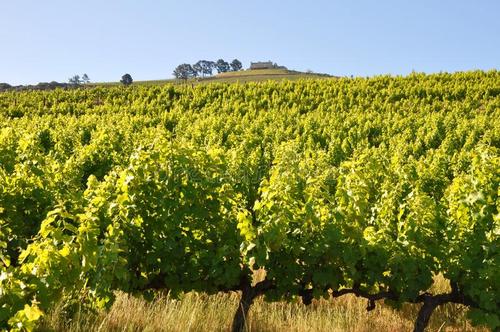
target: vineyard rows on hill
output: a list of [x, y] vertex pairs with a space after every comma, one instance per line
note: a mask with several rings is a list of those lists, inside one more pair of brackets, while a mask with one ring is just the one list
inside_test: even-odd
[[[422, 304], [414, 329], [422, 332], [435, 308], [447, 302], [468, 305], [471, 322], [500, 329], [500, 217], [499, 210], [500, 154], [500, 75], [499, 71], [345, 79], [181, 86], [96, 87], [85, 89], [0, 93], [0, 329], [33, 330], [52, 307], [63, 299], [68, 312], [81, 305], [93, 309], [110, 306], [117, 290], [150, 297], [162, 289], [174, 295], [193, 290], [208, 293], [239, 291], [243, 294], [231, 329], [241, 331], [254, 298], [261, 295], [270, 301], [301, 299], [306, 305], [316, 298], [353, 294], [366, 298], [368, 311], [381, 299], [396, 308], [406, 302]], [[451, 291], [445, 294], [428, 294], [435, 275], [442, 275], [450, 281]], [[264, 269], [267, 277], [254, 285], [252, 277], [256, 269]]]

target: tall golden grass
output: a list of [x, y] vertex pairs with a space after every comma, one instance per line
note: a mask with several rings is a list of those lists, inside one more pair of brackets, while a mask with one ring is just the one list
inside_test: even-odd
[[[125, 294], [120, 293], [110, 310], [96, 313], [78, 313], [68, 320], [61, 307], [56, 307], [47, 317], [39, 329], [45, 331], [70, 331], [74, 332], [103, 331], [229, 331], [232, 319], [238, 305], [239, 295], [222, 293], [210, 296], [194, 292], [182, 295], [179, 299], [173, 299], [166, 295], [161, 296], [151, 302]], [[397, 311], [382, 303], [377, 303], [376, 309], [366, 312], [366, 301], [350, 295], [339, 298], [330, 300], [316, 300], [309, 306], [305, 306], [298, 301], [294, 303], [279, 302], [267, 303], [261, 298], [257, 299], [251, 308], [247, 323], [247, 331], [360, 331], [364, 332], [387, 331], [411, 331], [420, 305], [407, 304]], [[487, 331], [480, 328], [473, 328], [466, 318], [466, 307], [451, 304], [437, 308], [432, 317], [427, 331]], [[445, 279], [439, 277], [431, 290], [436, 293], [446, 291], [449, 287]]]

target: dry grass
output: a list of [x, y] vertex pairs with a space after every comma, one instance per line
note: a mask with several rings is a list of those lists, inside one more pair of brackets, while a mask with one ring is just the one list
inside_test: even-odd
[[[49, 331], [166, 331], [228, 331], [239, 300], [238, 294], [219, 294], [210, 296], [197, 293], [189, 293], [176, 300], [163, 296], [149, 303], [143, 300], [124, 294], [119, 294], [115, 303], [110, 310], [94, 314], [80, 314], [70, 321], [65, 321], [64, 316], [60, 310], [56, 309], [47, 318], [41, 330]], [[366, 312], [366, 301], [352, 296], [346, 296], [334, 300], [316, 300], [309, 306], [305, 306], [300, 303], [267, 303], [260, 298], [252, 306], [248, 320], [248, 331], [255, 331], [412, 331], [413, 321], [420, 305], [405, 305], [401, 310], [396, 311], [381, 303], [371, 312]], [[432, 318], [428, 331], [482, 331], [471, 327], [469, 322], [465, 319], [466, 308], [455, 305], [447, 305], [437, 309]], [[443, 290], [447, 287], [445, 280], [438, 278], [435, 288]]]
[[[165, 79], [141, 81], [134, 81], [132, 85], [141, 85], [146, 86], [172, 84], [181, 84], [194, 85], [214, 83], [235, 83], [258, 82], [271, 80], [275, 81], [284, 80], [315, 79], [321, 79], [336, 78], [327, 74], [309, 73], [280, 69], [265, 69], [263, 70], [245, 70], [234, 72], [230, 72], [222, 73], [207, 77], [202, 78], [190, 79], [186, 81], [175, 79]], [[122, 84], [118, 82], [98, 82], [87, 85], [92, 87], [97, 86], [118, 86]]]

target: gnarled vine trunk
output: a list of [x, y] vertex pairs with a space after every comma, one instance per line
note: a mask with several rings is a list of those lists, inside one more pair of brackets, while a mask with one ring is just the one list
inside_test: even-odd
[[263, 294], [268, 290], [273, 288], [274, 286], [271, 281], [267, 280], [267, 279], [257, 283], [254, 287], [248, 280], [243, 280], [240, 285], [240, 289], [242, 292], [241, 298], [236, 312], [233, 319], [232, 326], [232, 332], [244, 332], [247, 325], [247, 319], [249, 310], [255, 298]]
[[242, 290], [241, 298], [236, 312], [233, 319], [232, 326], [232, 332], [244, 332], [247, 325], [247, 320], [248, 314], [250, 307], [253, 303], [255, 296], [255, 291], [251, 285], [245, 285]]

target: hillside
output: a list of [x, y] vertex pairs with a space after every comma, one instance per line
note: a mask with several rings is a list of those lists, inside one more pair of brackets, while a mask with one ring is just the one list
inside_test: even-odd
[[[228, 72], [206, 77], [199, 77], [194, 79], [190, 79], [186, 81], [177, 79], [144, 80], [140, 81], [134, 81], [132, 85], [141, 86], [161, 85], [170, 84], [195, 84], [193, 85], [212, 83], [238, 83], [269, 81], [308, 79], [319, 79], [336, 78], [336, 76], [332, 76], [328, 74], [302, 72], [298, 71], [283, 69], [272, 69], [252, 70], [251, 69], [234, 72]], [[35, 85], [24, 85], [12, 86], [6, 83], [0, 83], [0, 92], [7, 91], [14, 91], [53, 90], [57, 88], [70, 89], [80, 87], [114, 86], [121, 85], [119, 81], [111, 82], [98, 82], [76, 86], [68, 83], [61, 83], [53, 81], [51, 82], [42, 82]]]
[[250, 82], [270, 80], [279, 80], [286, 79], [290, 80], [314, 78], [314, 79], [321, 78], [332, 78], [333, 76], [327, 74], [311, 73], [290, 70], [284, 69], [265, 69], [261, 70], [246, 70], [234, 72], [229, 72], [223, 73], [216, 75], [212, 78], [204, 79], [207, 81], [232, 82]]
[[[477, 72], [329, 80], [267, 81], [262, 83], [143, 86], [115, 86], [65, 90], [8, 92], [0, 93], [0, 330], [101, 331], [117, 330], [186, 331], [244, 331], [247, 324], [252, 331], [401, 331], [416, 330], [472, 331], [471, 324], [500, 328], [499, 179], [500, 175], [500, 72]], [[150, 325], [167, 306], [173, 315], [164, 319], [164, 328]], [[142, 306], [151, 312], [132, 329], [130, 321]], [[64, 325], [80, 319], [100, 324], [79, 329]], [[218, 302], [217, 319], [195, 308], [212, 308]], [[113, 312], [120, 314], [121, 322], [112, 319]]]
[[[174, 79], [154, 80], [134, 81], [133, 85], [151, 85], [176, 84], [183, 84], [187, 83], [194, 84], [219, 83], [234, 83], [257, 82], [270, 80], [272, 81], [287, 80], [310, 79], [319, 79], [336, 78], [336, 76], [332, 76], [328, 74], [314, 73], [309, 73], [291, 70], [281, 69], [274, 69], [252, 70], [241, 70], [243, 71], [221, 73], [213, 76], [203, 78], [189, 79], [187, 82], [182, 80]], [[104, 85], [119, 85], [119, 82], [105, 82], [101, 83], [94, 83], [95, 86]]]

